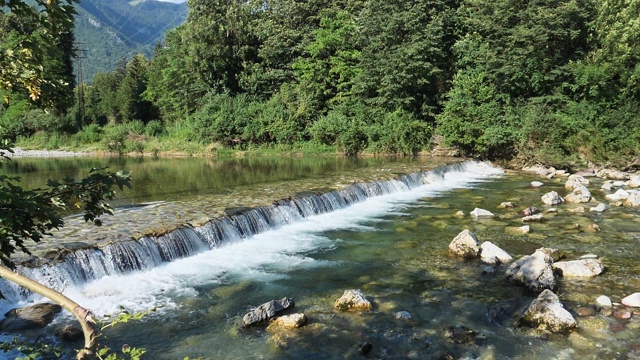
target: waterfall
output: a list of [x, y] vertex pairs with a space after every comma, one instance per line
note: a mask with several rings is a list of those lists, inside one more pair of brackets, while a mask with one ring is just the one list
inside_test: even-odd
[[[465, 162], [441, 167], [428, 171], [406, 174], [393, 179], [357, 183], [330, 192], [280, 200], [271, 205], [250, 209], [240, 213], [212, 220], [199, 227], [183, 226], [163, 235], [146, 237], [108, 244], [103, 247], [78, 250], [67, 254], [61, 262], [47, 264], [34, 268], [18, 267], [21, 273], [47, 286], [62, 292], [68, 287], [73, 286], [111, 275], [151, 269], [164, 263], [198, 254], [233, 242], [237, 242], [268, 230], [295, 223], [316, 215], [325, 214], [345, 208], [373, 197], [411, 190], [432, 183], [450, 181], [451, 177], [484, 178], [501, 172], [487, 163]], [[0, 291], [9, 301], [16, 301], [29, 295], [26, 290], [6, 281], [0, 280]]]

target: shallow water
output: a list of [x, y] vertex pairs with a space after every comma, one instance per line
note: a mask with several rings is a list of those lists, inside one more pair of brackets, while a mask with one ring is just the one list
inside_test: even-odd
[[[610, 208], [602, 214], [568, 212], [579, 205], [558, 205], [558, 214], [548, 214], [549, 222], [531, 224], [532, 232], [526, 235], [510, 235], [505, 228], [523, 225], [516, 212], [532, 205], [546, 210], [539, 197], [552, 189], [564, 194], [563, 182], [550, 180], [540, 189], [531, 189], [528, 184], [539, 177], [519, 174], [498, 175], [493, 172], [479, 177], [466, 174], [406, 192], [376, 197], [337, 212], [320, 215], [146, 271], [107, 277], [64, 292], [69, 296], [100, 314], [113, 312], [119, 304], [134, 312], [157, 306], [159, 310], [139, 323], [129, 323], [108, 331], [105, 343], [115, 347], [123, 343], [148, 349], [148, 359], [181, 359], [186, 356], [210, 359], [312, 359], [359, 358], [356, 346], [368, 341], [374, 346], [368, 358], [399, 359], [430, 359], [449, 351], [458, 358], [509, 359], [589, 359], [638, 358], [640, 315], [626, 321], [603, 316], [577, 317], [579, 328], [570, 334], [551, 335], [514, 328], [513, 315], [536, 296], [503, 279], [504, 268], [498, 268], [495, 274], [483, 274], [483, 264], [475, 260], [459, 260], [449, 255], [447, 245], [464, 228], [470, 229], [481, 241], [490, 240], [517, 258], [542, 246], [562, 249], [570, 260], [590, 252], [602, 256], [608, 272], [593, 279], [560, 279], [558, 292], [566, 307], [594, 304], [598, 295], [607, 294], [615, 302], [640, 289], [640, 267], [637, 262], [637, 247], [640, 236], [640, 219], [636, 209]], [[295, 299], [294, 312], [305, 312], [310, 324], [298, 330], [240, 329], [241, 317], [253, 306], [285, 296]], [[360, 288], [375, 306], [370, 313], [343, 313], [333, 310], [333, 302], [347, 289]], [[478, 344], [458, 345], [445, 340], [443, 328], [461, 324], [483, 335]], [[459, 209], [467, 213], [477, 206], [496, 213], [493, 219], [480, 220], [452, 215]], [[413, 315], [410, 322], [394, 319], [394, 312], [405, 310]], [[515, 202], [515, 209], [496, 209], [503, 200]], [[587, 225], [598, 223], [602, 232], [588, 232]], [[597, 198], [605, 198], [601, 191], [592, 191]]]

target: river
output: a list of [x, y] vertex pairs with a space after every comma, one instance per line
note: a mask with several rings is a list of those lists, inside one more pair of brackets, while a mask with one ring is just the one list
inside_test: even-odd
[[[425, 177], [427, 185], [405, 186], [409, 181], [387, 185], [384, 191], [335, 208], [279, 222], [216, 244], [212, 249], [196, 249], [186, 257], [126, 271], [105, 271], [85, 281], [76, 280], [52, 281], [68, 296], [100, 315], [117, 312], [120, 306], [132, 312], [158, 308], [141, 321], [119, 325], [107, 331], [103, 343], [116, 348], [122, 344], [146, 348], [148, 359], [181, 359], [185, 357], [212, 359], [320, 359], [359, 358], [358, 347], [367, 341], [373, 345], [368, 358], [395, 359], [434, 359], [450, 354], [457, 358], [510, 359], [638, 358], [640, 314], [625, 321], [599, 314], [577, 318], [578, 328], [569, 334], [551, 334], [515, 326], [513, 315], [537, 296], [504, 279], [504, 265], [489, 274], [480, 260], [461, 260], [449, 255], [448, 244], [462, 229], [469, 229], [482, 241], [490, 240], [517, 258], [544, 246], [561, 249], [569, 260], [588, 253], [598, 254], [608, 269], [603, 275], [588, 279], [559, 278], [558, 293], [566, 309], [572, 310], [580, 306], [594, 306], [596, 297], [605, 294], [615, 302], [640, 288], [640, 264], [636, 261], [640, 222], [636, 208], [610, 207], [603, 213], [571, 213], [577, 205], [557, 205], [558, 213], [546, 214], [548, 222], [531, 224], [531, 233], [516, 236], [510, 229], [523, 225], [517, 212], [530, 206], [548, 210], [539, 198], [549, 190], [565, 193], [563, 178], [549, 180], [533, 175], [503, 171], [489, 164], [472, 162]], [[159, 217], [169, 227], [199, 218], [198, 224], [215, 221], [281, 200], [311, 197], [362, 182], [387, 181], [404, 173], [442, 169], [442, 162], [425, 159], [351, 159], [323, 158], [177, 159], [16, 159], [6, 171], [23, 177], [26, 186], [37, 187], [48, 177], [81, 176], [87, 167], [98, 166], [132, 170], [135, 190], [122, 192], [114, 202], [117, 214], [101, 228], [89, 228], [70, 217], [67, 229], [51, 238], [52, 243], [78, 242], [90, 247], [129, 238], [146, 226], [157, 228], [153, 221]], [[304, 312], [310, 321], [304, 328], [291, 330], [240, 327], [242, 317], [250, 308], [284, 296], [295, 299], [294, 312]], [[371, 312], [337, 312], [332, 304], [347, 289], [360, 289], [374, 305]], [[461, 325], [479, 333], [474, 344], [454, 344], [443, 337], [446, 328]], [[467, 214], [477, 206], [494, 212], [495, 218], [474, 220]], [[0, 303], [4, 310], [34, 300], [30, 298]], [[411, 321], [394, 318], [398, 311], [410, 312]], [[529, 185], [532, 180], [543, 180], [545, 186], [536, 190]], [[515, 208], [497, 209], [502, 201], [513, 201]], [[36, 276], [49, 276], [56, 271], [50, 269]], [[51, 328], [69, 320], [63, 316]], [[591, 231], [591, 224], [597, 224], [602, 231]], [[598, 199], [604, 194], [591, 190]], [[460, 209], [466, 216], [454, 216]], [[589, 188], [599, 189], [597, 181]]]

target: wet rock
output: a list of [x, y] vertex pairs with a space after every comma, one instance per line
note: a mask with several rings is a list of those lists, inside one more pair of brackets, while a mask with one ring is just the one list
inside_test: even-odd
[[576, 322], [572, 315], [565, 309], [556, 294], [547, 289], [542, 292], [524, 311], [519, 323], [539, 328], [553, 332], [564, 332], [576, 327]]
[[464, 326], [458, 325], [453, 326], [448, 326], [444, 328], [444, 337], [450, 342], [457, 344], [475, 344], [477, 340], [478, 334], [477, 332], [468, 328]]
[[565, 189], [570, 190], [574, 190], [577, 188], [585, 187], [585, 185], [589, 185], [590, 181], [581, 176], [577, 175], [573, 174], [575, 175], [570, 175], [568, 179], [565, 183]]
[[636, 175], [635, 175], [631, 177], [628, 184], [626, 185], [632, 188], [639, 188], [640, 186], [640, 176]]
[[564, 277], [592, 277], [596, 276], [600, 274], [604, 271], [604, 267], [600, 261], [596, 259], [580, 259], [578, 260], [569, 261], [563, 262], [557, 262], [553, 264], [554, 271], [560, 275]]
[[600, 312], [602, 315], [608, 317], [613, 315], [614, 310], [611, 308], [602, 308]]
[[579, 316], [592, 316], [596, 314], [596, 309], [591, 306], [579, 306], [572, 310]]
[[470, 215], [475, 218], [487, 218], [494, 217], [494, 214], [487, 210], [479, 208], [475, 208], [474, 210], [470, 212]]
[[485, 275], [490, 275], [494, 274], [496, 270], [494, 266], [489, 265], [484, 267], [483, 268], [482, 274]]
[[287, 328], [299, 328], [305, 325], [307, 321], [307, 317], [302, 313], [297, 313], [295, 314], [285, 315], [278, 317], [273, 321], [272, 325]]
[[511, 262], [513, 259], [508, 253], [489, 241], [486, 241], [481, 244], [481, 260], [486, 263], [492, 265], [506, 263]]
[[640, 194], [638, 193], [633, 193], [629, 195], [625, 201], [625, 205], [631, 207], [640, 207]]
[[615, 310], [612, 315], [616, 318], [622, 320], [627, 320], [631, 318], [633, 313], [630, 310], [626, 309], [617, 309], [619, 310]]
[[468, 258], [479, 258], [481, 249], [479, 242], [473, 233], [466, 229], [461, 232], [453, 239], [449, 245], [450, 252], [457, 256]]
[[605, 211], [606, 209], [606, 205], [604, 203], [600, 203], [595, 207], [591, 207], [590, 210], [592, 212], [598, 212], [600, 213]]
[[523, 210], [521, 213], [524, 216], [530, 216], [535, 214], [538, 213], [538, 209], [537, 208], [532, 206], [533, 207], [529, 207]]
[[465, 213], [464, 212], [460, 210], [461, 211], [457, 211], [454, 215], [454, 216], [459, 217], [464, 217], [465, 215]]
[[578, 185], [574, 188], [573, 192], [565, 196], [564, 199], [566, 202], [575, 203], [586, 203], [590, 201], [592, 197], [590, 192], [584, 185]]
[[546, 218], [542, 215], [544, 214], [533, 214], [535, 215], [526, 216], [522, 218], [522, 221], [525, 222], [541, 222], [546, 221]]
[[506, 271], [505, 276], [508, 280], [522, 284], [534, 291], [553, 288], [555, 285], [555, 280], [552, 267], [553, 261], [548, 250], [544, 248], [540, 248], [534, 252], [534, 254], [525, 256], [517, 260], [510, 265]]
[[592, 177], [596, 176], [596, 173], [594, 169], [587, 169], [576, 172], [575, 175], [576, 175], [584, 177]]
[[514, 206], [515, 205], [511, 202], [503, 202], [496, 207], [500, 209], [509, 208], [513, 208]]
[[370, 342], [366, 342], [362, 344], [359, 344], [358, 347], [358, 352], [363, 355], [365, 355], [371, 352], [373, 348], [373, 346]]
[[4, 314], [5, 318], [0, 323], [0, 331], [9, 332], [13, 332], [32, 329], [41, 328], [46, 326], [53, 321], [55, 315], [62, 311], [62, 307], [59, 305], [51, 303], [40, 303], [19, 308], [13, 309]]
[[628, 196], [629, 198], [630, 193], [622, 189], [618, 189], [614, 194], [610, 194], [606, 195], [605, 196], [606, 199], [612, 202], [616, 202], [626, 200]]
[[596, 304], [601, 307], [608, 308], [613, 307], [611, 299], [607, 296], [603, 295], [600, 295], [596, 300]]
[[84, 335], [82, 331], [79, 327], [69, 324], [63, 326], [56, 329], [55, 334], [58, 337], [66, 341], [72, 342], [76, 342], [80, 341], [84, 339]]
[[394, 314], [395, 319], [408, 321], [412, 319], [412, 317], [410, 313], [406, 311], [399, 311]]
[[339, 310], [346, 311], [350, 310], [359, 311], [371, 310], [372, 306], [371, 302], [369, 302], [361, 291], [357, 289], [346, 290], [341, 297], [335, 301], [334, 307]]
[[626, 329], [626, 325], [623, 323], [615, 322], [610, 324], [609, 325], [609, 330], [614, 333], [620, 332], [625, 330]]
[[546, 194], [541, 197], [542, 202], [548, 205], [554, 205], [562, 203], [564, 201], [562, 197], [556, 192], [552, 191]]
[[536, 188], [542, 187], [544, 184], [542, 182], [538, 181], [532, 181], [531, 183], [531, 187]]
[[622, 299], [622, 304], [626, 306], [633, 307], [640, 307], [640, 292], [636, 292]]
[[294, 306], [294, 301], [286, 297], [279, 300], [272, 300], [259, 306], [243, 316], [243, 323], [245, 327], [253, 326], [264, 323], [273, 318], [279, 313]]
[[600, 232], [601, 230], [601, 228], [596, 224], [592, 224], [588, 226], [587, 226], [586, 230], [592, 232]]
[[585, 212], [585, 208], [582, 206], [579, 207], [571, 209], [569, 209], [569, 212], [574, 213], [583, 213]]
[[609, 191], [613, 189], [613, 183], [610, 181], [606, 181], [601, 185], [601, 189], [608, 191]]

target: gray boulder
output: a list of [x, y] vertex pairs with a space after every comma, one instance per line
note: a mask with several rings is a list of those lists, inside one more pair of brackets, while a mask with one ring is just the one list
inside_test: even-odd
[[582, 176], [573, 174], [575, 175], [570, 175], [568, 179], [565, 183], [565, 188], [568, 190], [573, 190], [577, 187], [588, 185], [590, 182]]
[[556, 262], [553, 265], [554, 271], [560, 275], [564, 277], [592, 277], [596, 276], [600, 274], [604, 271], [604, 267], [601, 262], [597, 259], [579, 259], [579, 260]]
[[488, 241], [486, 241], [481, 244], [481, 260], [486, 263], [492, 265], [511, 262], [513, 259], [508, 253], [494, 244]]
[[352, 289], [350, 290], [346, 290], [340, 298], [336, 300], [334, 306], [336, 309], [345, 311], [350, 310], [360, 311], [371, 310], [372, 306], [371, 302], [369, 302], [361, 291], [357, 289]]
[[466, 229], [461, 232], [453, 239], [449, 245], [450, 252], [457, 256], [468, 258], [478, 258], [481, 250], [479, 242], [473, 233]]
[[264, 323], [275, 317], [279, 313], [294, 306], [294, 301], [291, 299], [285, 297], [279, 300], [272, 300], [259, 306], [243, 316], [243, 323], [245, 327], [253, 326]]
[[543, 289], [552, 289], [555, 285], [555, 279], [552, 266], [553, 262], [549, 249], [541, 248], [534, 252], [534, 254], [525, 256], [513, 262], [507, 269], [505, 275], [507, 279], [521, 284], [534, 291], [539, 291]]
[[548, 205], [554, 205], [562, 203], [564, 201], [562, 197], [556, 192], [552, 191], [542, 196], [542, 202]]
[[549, 289], [545, 290], [535, 299], [531, 303], [524, 311], [519, 321], [520, 324], [524, 324], [553, 332], [564, 332], [576, 327], [576, 322], [572, 315], [564, 308], [557, 295]]
[[62, 307], [59, 305], [51, 303], [40, 303], [24, 307], [13, 309], [5, 313], [5, 317], [0, 324], [0, 331], [8, 332], [12, 332], [33, 329], [45, 327], [52, 322], [55, 316], [62, 311]]

